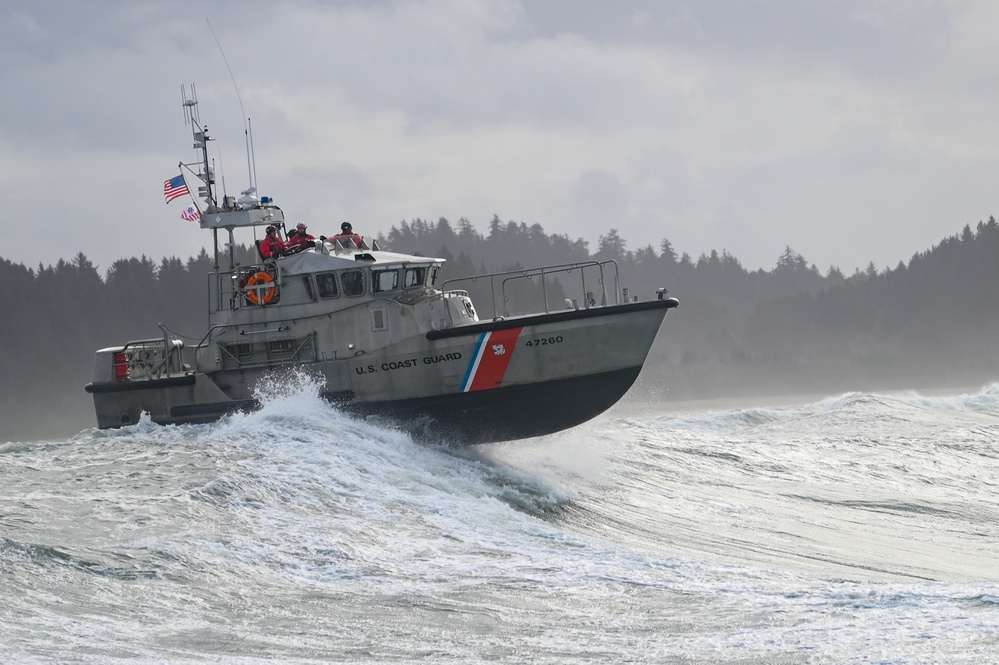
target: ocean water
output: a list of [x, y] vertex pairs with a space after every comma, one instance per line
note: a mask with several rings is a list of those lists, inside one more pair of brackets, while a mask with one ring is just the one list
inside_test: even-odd
[[386, 426], [346, 417], [319, 400], [317, 387], [304, 380], [267, 398], [263, 410], [203, 426], [157, 426], [147, 421], [116, 431], [85, 430], [68, 441], [0, 444], [0, 663], [166, 663], [475, 663], [999, 663], [999, 385], [958, 396], [848, 394], [805, 404], [747, 409], [618, 409], [576, 429], [543, 438], [460, 449], [421, 444]]

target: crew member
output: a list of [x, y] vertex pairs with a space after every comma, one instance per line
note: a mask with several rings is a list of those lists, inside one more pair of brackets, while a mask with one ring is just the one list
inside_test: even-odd
[[260, 251], [262, 256], [266, 259], [274, 259], [283, 254], [288, 248], [278, 235], [276, 226], [271, 225], [266, 228], [266, 237], [260, 243]]
[[307, 225], [303, 222], [299, 222], [293, 234], [289, 236], [288, 248], [296, 253], [311, 247], [315, 247], [315, 237], [307, 233]]
[[362, 239], [360, 235], [353, 232], [352, 225], [348, 222], [344, 222], [341, 226], [341, 233], [338, 234], [329, 239], [332, 241], [339, 241], [342, 246], [349, 247], [353, 246], [359, 248], [361, 247]]

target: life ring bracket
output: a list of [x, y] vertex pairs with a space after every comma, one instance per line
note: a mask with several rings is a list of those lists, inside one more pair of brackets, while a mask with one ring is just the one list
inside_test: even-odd
[[259, 271], [253, 275], [248, 279], [244, 288], [244, 293], [248, 301], [254, 305], [267, 305], [272, 301], [276, 293], [276, 289], [274, 277], [269, 272]]

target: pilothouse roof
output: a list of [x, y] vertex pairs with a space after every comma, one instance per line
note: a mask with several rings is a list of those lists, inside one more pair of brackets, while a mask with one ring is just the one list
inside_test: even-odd
[[444, 262], [444, 259], [383, 251], [359, 250], [351, 253], [333, 254], [325, 254], [313, 251], [308, 251], [279, 259], [281, 267], [285, 274], [303, 274], [334, 270], [344, 270], [353, 268], [377, 266], [382, 267], [396, 267], [406, 264], [420, 264], [427, 265]]

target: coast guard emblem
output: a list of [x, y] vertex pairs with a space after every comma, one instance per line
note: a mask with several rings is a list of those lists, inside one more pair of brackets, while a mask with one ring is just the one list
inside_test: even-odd
[[466, 392], [491, 389], [501, 387], [512, 357], [516, 354], [516, 344], [523, 327], [482, 333], [476, 343], [474, 355], [469, 362], [459, 392]]

